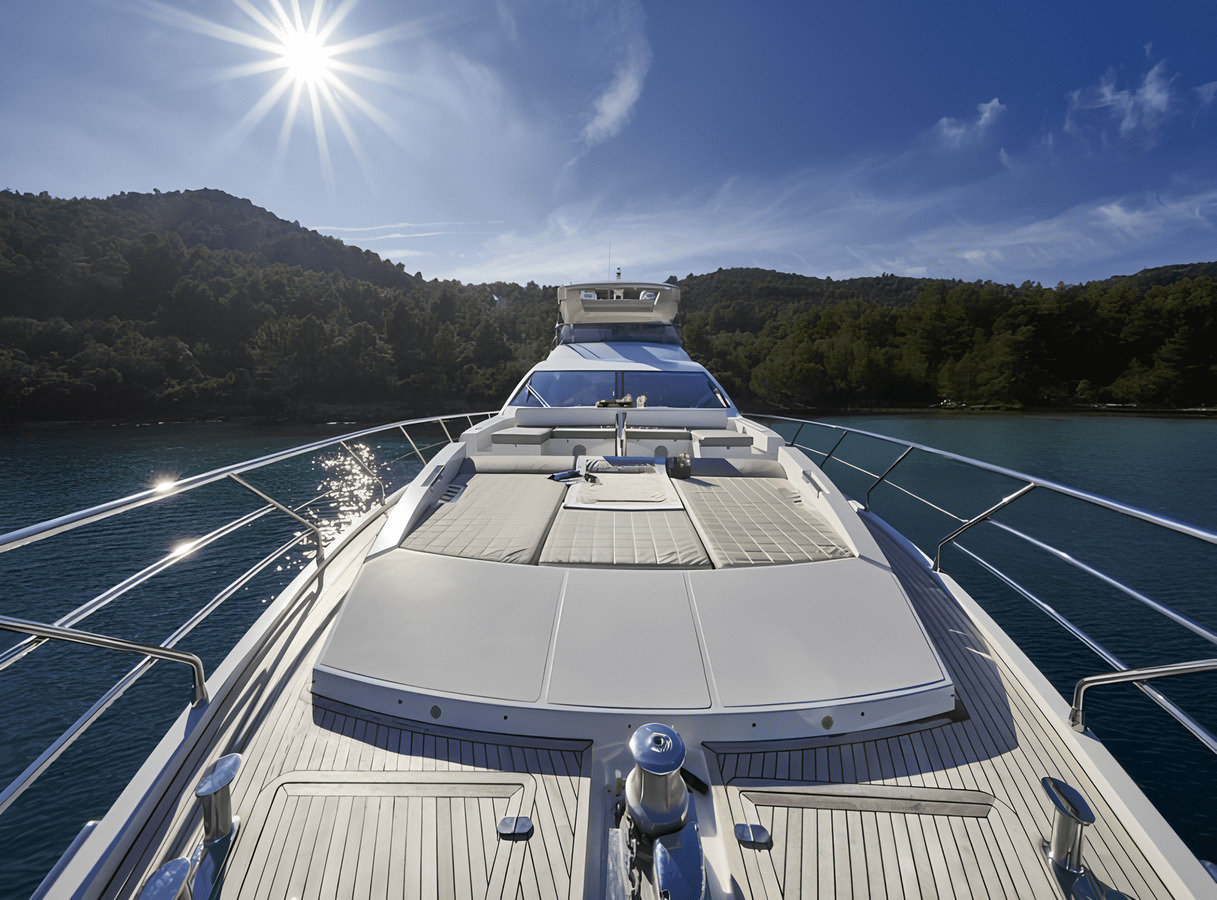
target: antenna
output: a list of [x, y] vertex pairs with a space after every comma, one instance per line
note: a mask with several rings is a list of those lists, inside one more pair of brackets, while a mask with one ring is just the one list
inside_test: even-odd
[[610, 273], [611, 277], [612, 265], [611, 236], [608, 242], [608, 258]]
[[616, 269], [616, 280], [620, 281], [622, 276], [621, 269], [620, 265]]

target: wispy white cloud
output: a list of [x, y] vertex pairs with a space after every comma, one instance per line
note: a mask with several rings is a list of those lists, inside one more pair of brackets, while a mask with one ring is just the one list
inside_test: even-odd
[[495, 9], [503, 34], [512, 45], [518, 47], [520, 46], [520, 38], [518, 25], [514, 14], [505, 0], [495, 0]]
[[384, 258], [398, 261], [411, 260], [434, 257], [435, 255], [434, 251], [425, 251], [412, 248], [394, 248], [392, 249], [379, 251], [379, 255]]
[[[607, 249], [611, 239], [613, 265], [622, 264], [628, 278], [653, 279], [732, 266], [752, 266], [844, 278], [889, 271], [918, 276], [1021, 282], [1081, 281], [1179, 260], [1209, 258], [1217, 240], [1217, 182], [1166, 193], [1113, 196], [1037, 212], [991, 210], [983, 220], [967, 213], [997, 203], [995, 187], [988, 180], [900, 195], [874, 190], [861, 169], [801, 173], [774, 185], [737, 177], [710, 191], [656, 198], [645, 213], [615, 209], [609, 196], [556, 209], [537, 229], [505, 232], [486, 242], [478, 252], [454, 262], [455, 276], [471, 283], [504, 279], [554, 284], [581, 280], [608, 271]], [[1003, 171], [997, 178], [1014, 179]]]
[[1123, 140], [1140, 139], [1152, 144], [1156, 139], [1156, 133], [1172, 114], [1173, 106], [1172, 84], [1176, 77], [1166, 75], [1166, 61], [1160, 61], [1147, 73], [1135, 89], [1117, 87], [1117, 77], [1114, 69], [1109, 69], [1095, 86], [1070, 91], [1065, 130], [1076, 135], [1082, 135], [1088, 125], [1107, 123], [1113, 120], [1119, 122], [1119, 135]]
[[491, 232], [463, 230], [459, 231], [441, 230], [439, 231], [413, 232], [412, 233], [396, 232], [377, 235], [370, 235], [359, 238], [363, 242], [369, 242], [385, 240], [393, 240], [443, 236], [457, 234], [474, 234]]
[[943, 141], [949, 146], [957, 148], [976, 141], [986, 134], [1006, 109], [997, 97], [985, 103], [978, 104], [976, 118], [970, 121], [946, 117], [941, 118], [936, 125], [936, 131]]
[[595, 115], [583, 130], [582, 137], [587, 146], [596, 145], [617, 135], [629, 120], [633, 109], [641, 95], [646, 75], [651, 62], [649, 46], [632, 50], [615, 75], [612, 84], [594, 103]]
[[613, 33], [606, 35], [605, 46], [621, 48], [622, 57], [607, 88], [594, 100], [592, 117], [584, 128], [581, 136], [585, 146], [590, 147], [615, 137], [629, 121], [634, 108], [641, 96], [652, 59], [652, 50], [646, 35], [644, 14], [637, 2], [620, 6], [617, 20], [612, 27]]
[[502, 224], [501, 220], [487, 223], [473, 222], [401, 222], [382, 225], [364, 226], [351, 226], [321, 225], [311, 226], [314, 230], [327, 232], [346, 233], [359, 233], [406, 228], [434, 228], [457, 227], [493, 224]]
[[1199, 109], [1202, 112], [1209, 108], [1217, 97], [1217, 81], [1212, 81], [1198, 86], [1193, 89], [1196, 94], [1198, 99]]

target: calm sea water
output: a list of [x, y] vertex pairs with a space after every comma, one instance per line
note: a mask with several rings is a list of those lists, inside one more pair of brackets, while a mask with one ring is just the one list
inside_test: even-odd
[[[1217, 420], [959, 414], [909, 417], [875, 416], [832, 420], [1005, 465], [1217, 531]], [[191, 475], [350, 429], [285, 430], [235, 425], [161, 425], [157, 426], [0, 431], [0, 533], [142, 490], [163, 477]], [[122, 697], [0, 820], [0, 897], [27, 897], [86, 820], [100, 817], [189, 698], [190, 677], [183, 667], [160, 664]], [[261, 504], [236, 484], [222, 484], [0, 556], [0, 613], [51, 622], [177, 547]], [[1216, 551], [1193, 539], [1173, 536], [1036, 491], [1002, 514], [1002, 521], [1058, 546], [1217, 630]], [[1217, 859], [1217, 760], [1132, 687], [1099, 688], [1087, 697], [1089, 721], [1199, 856]], [[1030, 591], [1060, 598], [1061, 610], [1132, 666], [1217, 656], [1210, 644], [1156, 617], [1120, 593], [1079, 575], [988, 525], [960, 540], [967, 549], [1011, 568]], [[46, 645], [0, 673], [0, 783], [7, 784], [133, 663], [133, 657], [92, 648]], [[158, 643], [227, 583], [237, 565], [252, 566], [294, 534], [298, 526], [279, 514], [269, 515], [114, 600], [78, 627]], [[1080, 676], [1104, 670], [1104, 665], [1013, 591], [993, 587], [969, 556], [948, 547], [943, 560], [1064, 694]], [[379, 498], [379, 490], [341, 450], [287, 463], [249, 477], [285, 503], [306, 504], [319, 522], [335, 526]], [[209, 672], [307, 558], [298, 547], [246, 585], [178, 646], [201, 655]], [[963, 516], [975, 514], [1017, 487], [1015, 482], [934, 463], [914, 453], [892, 473], [895, 484]], [[955, 523], [885, 485], [872, 493], [872, 507], [930, 552]], [[1162, 690], [1217, 732], [1217, 674], [1161, 681]], [[403, 483], [419, 469], [407, 443], [390, 435], [356, 449], [374, 457], [389, 487]], [[833, 455], [875, 473], [885, 470], [900, 451], [850, 436]], [[842, 463], [829, 462], [827, 471], [846, 492], [861, 499], [874, 479]], [[837, 437], [825, 429], [803, 429], [798, 442], [827, 452]], [[16, 641], [0, 631], [0, 651]], [[326, 490], [339, 499], [316, 500]]]

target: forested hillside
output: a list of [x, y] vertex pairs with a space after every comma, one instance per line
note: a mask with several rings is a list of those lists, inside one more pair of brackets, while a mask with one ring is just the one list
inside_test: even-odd
[[[552, 288], [431, 280], [218, 191], [205, 190], [78, 201], [0, 191], [0, 421], [253, 413], [278, 418], [334, 414], [410, 415], [499, 405], [512, 385], [549, 347], [557, 310]], [[944, 401], [1025, 406], [1115, 403], [1157, 407], [1217, 405], [1217, 264], [1199, 262], [1078, 286], [1007, 285], [935, 281], [890, 275], [837, 281], [751, 269], [726, 270], [682, 279], [684, 339], [689, 352], [719, 375], [741, 406], [780, 409], [931, 405]]]

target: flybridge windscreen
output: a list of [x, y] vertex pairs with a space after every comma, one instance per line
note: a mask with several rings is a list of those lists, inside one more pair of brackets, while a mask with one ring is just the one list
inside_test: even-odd
[[575, 325], [559, 323], [556, 333], [556, 344], [585, 343], [646, 343], [680, 345], [680, 334], [675, 325], [652, 323], [600, 324], [585, 324]]
[[638, 371], [589, 371], [585, 370], [555, 371], [536, 371], [508, 405], [560, 407], [594, 406], [600, 401], [618, 401], [629, 395], [635, 407], [727, 408], [730, 404], [709, 377], [701, 373]]

